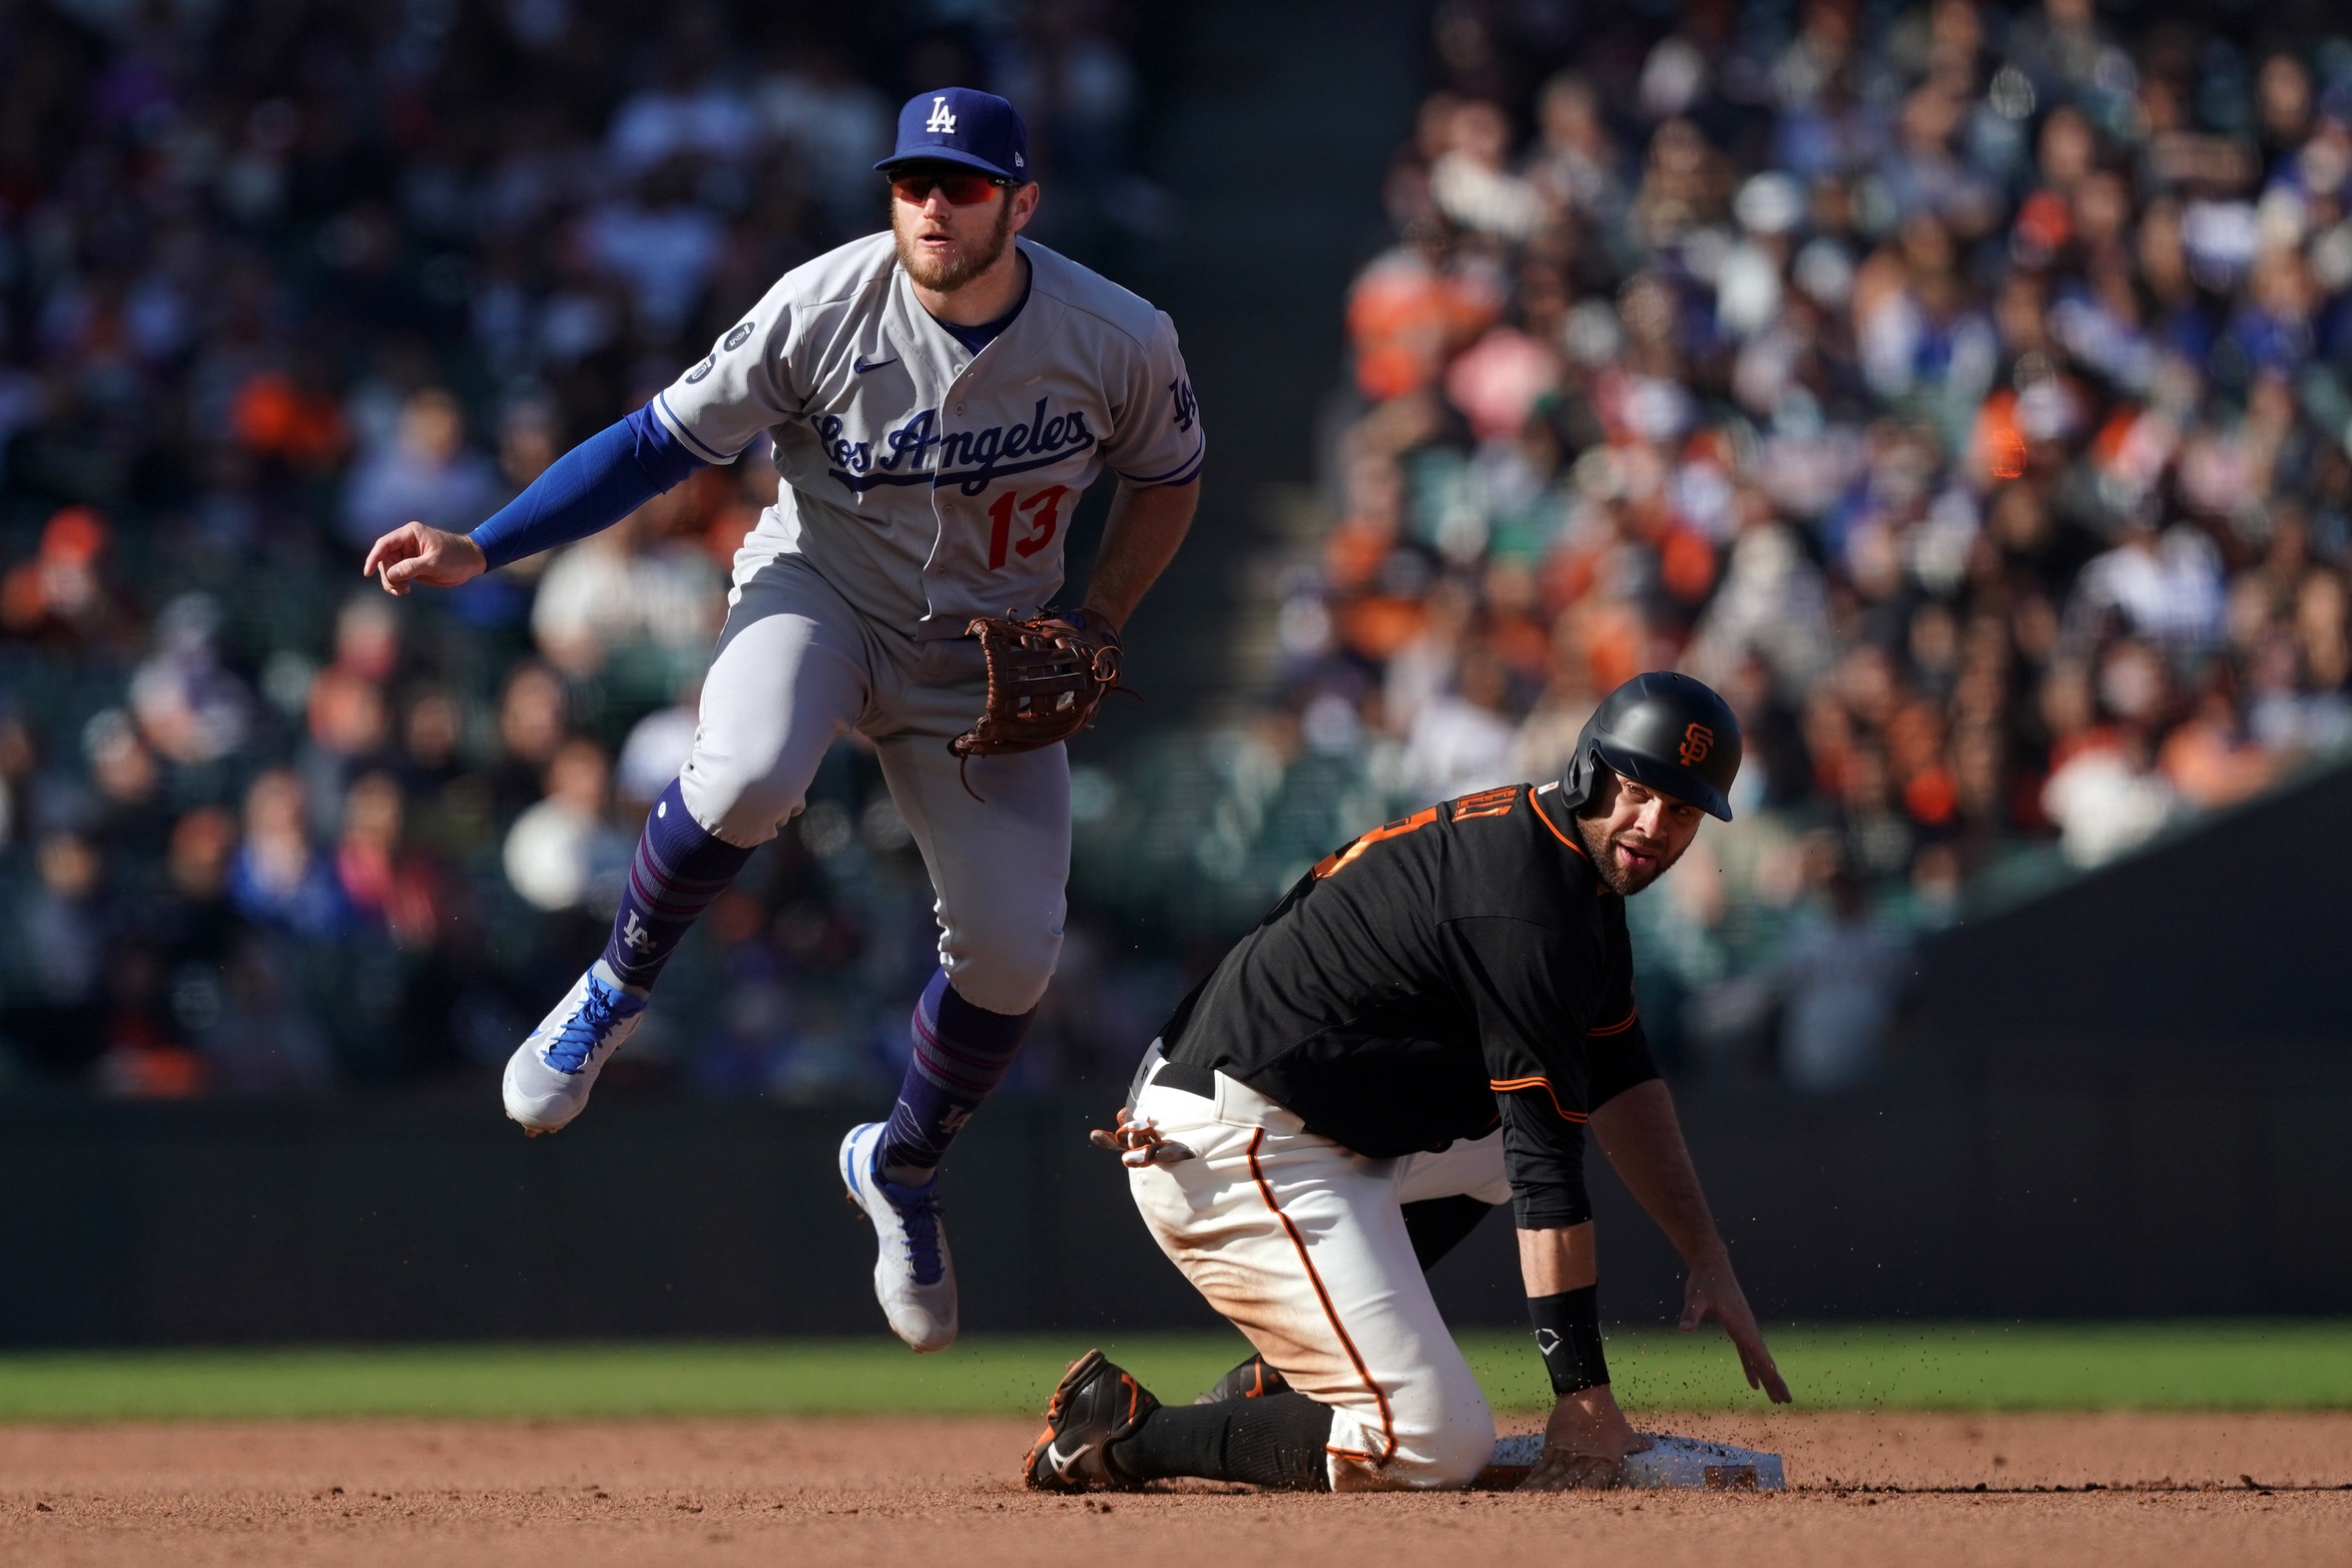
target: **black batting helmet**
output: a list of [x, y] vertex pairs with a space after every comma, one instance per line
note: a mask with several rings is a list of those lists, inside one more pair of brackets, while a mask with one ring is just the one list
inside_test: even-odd
[[1674, 672], [1650, 672], [1635, 677], [1604, 698], [1582, 729], [1570, 767], [1560, 783], [1563, 800], [1573, 809], [1590, 798], [1601, 768], [1703, 808], [1721, 820], [1733, 818], [1727, 796], [1742, 760], [1742, 739], [1738, 721], [1724, 700], [1704, 683]]

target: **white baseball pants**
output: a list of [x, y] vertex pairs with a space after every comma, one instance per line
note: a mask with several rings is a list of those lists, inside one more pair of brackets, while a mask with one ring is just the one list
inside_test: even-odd
[[1435, 1153], [1378, 1161], [1306, 1132], [1295, 1114], [1219, 1072], [1213, 1099], [1147, 1082], [1130, 1113], [1194, 1152], [1196, 1158], [1130, 1170], [1131, 1193], [1157, 1243], [1188, 1279], [1298, 1390], [1334, 1408], [1328, 1459], [1333, 1490], [1460, 1488], [1473, 1480], [1492, 1455], [1495, 1424], [1481, 1389], [1436, 1307], [1404, 1225], [1402, 1204], [1465, 1193], [1494, 1204], [1508, 1200], [1499, 1132]]
[[915, 641], [866, 617], [797, 554], [740, 558], [728, 617], [703, 688], [693, 752], [680, 780], [685, 805], [698, 823], [727, 842], [748, 846], [765, 842], [805, 806], [808, 787], [833, 741], [854, 729], [874, 741], [886, 785], [923, 858], [934, 888], [941, 963], [962, 997], [988, 1011], [1017, 1015], [1037, 1005], [1051, 977], [1062, 941], [1070, 847], [1069, 778], [1065, 747], [970, 760], [965, 771], [945, 743], [969, 727], [985, 707], [985, 671], [978, 645], [968, 640]]

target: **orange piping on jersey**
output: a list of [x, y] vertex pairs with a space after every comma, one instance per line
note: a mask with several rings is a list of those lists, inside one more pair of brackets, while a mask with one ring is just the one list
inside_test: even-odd
[[1309, 1255], [1303, 1237], [1291, 1219], [1281, 1211], [1257, 1158], [1265, 1136], [1264, 1128], [1255, 1129], [1247, 1153], [1251, 1173], [1270, 1212], [1276, 1217], [1289, 1237], [1329, 1322], [1364, 1385], [1376, 1398], [1382, 1421], [1383, 1451], [1378, 1455], [1326, 1446], [1328, 1451], [1343, 1457], [1363, 1460], [1376, 1466], [1385, 1466], [1394, 1456], [1398, 1444], [1389, 1402], [1342, 1323], [1329, 1295]]
[[1586, 1113], [1568, 1111], [1561, 1106], [1547, 1077], [1534, 1076], [1507, 1080], [1490, 1080], [1490, 1089], [1496, 1092], [1511, 1092], [1540, 1087], [1551, 1101], [1556, 1112], [1563, 1120], [1573, 1124], [1584, 1124], [1588, 1118]]
[[1579, 855], [1589, 861], [1590, 857], [1583, 847], [1561, 831], [1537, 801], [1533, 808], [1534, 813], [1558, 841]]
[[1594, 1027], [1586, 1031], [1587, 1038], [1599, 1038], [1620, 1034], [1631, 1028], [1638, 1018], [1637, 1008], [1615, 1023]]

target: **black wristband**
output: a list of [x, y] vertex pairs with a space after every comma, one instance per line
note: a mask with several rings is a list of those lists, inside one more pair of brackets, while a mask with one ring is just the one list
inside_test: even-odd
[[1564, 1395], [1609, 1382], [1598, 1321], [1596, 1285], [1527, 1301], [1537, 1346], [1541, 1353], [1555, 1394]]

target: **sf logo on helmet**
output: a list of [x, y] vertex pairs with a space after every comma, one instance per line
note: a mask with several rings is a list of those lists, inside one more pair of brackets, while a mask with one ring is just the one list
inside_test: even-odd
[[1679, 761], [1686, 767], [1693, 767], [1705, 760], [1711, 749], [1714, 738], [1711, 730], [1706, 726], [1694, 722], [1687, 726], [1684, 737], [1678, 748]]

